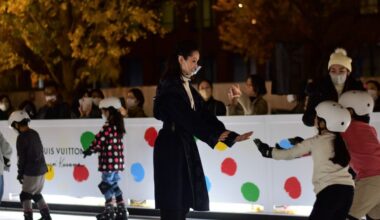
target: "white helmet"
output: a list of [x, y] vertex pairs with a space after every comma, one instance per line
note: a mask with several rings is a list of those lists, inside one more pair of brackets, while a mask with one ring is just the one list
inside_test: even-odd
[[333, 101], [324, 101], [317, 105], [315, 109], [318, 117], [323, 118], [326, 122], [326, 126], [329, 131], [336, 132], [344, 132], [348, 127], [351, 121], [351, 117], [349, 111], [342, 106], [338, 103]]
[[29, 121], [30, 121], [30, 117], [29, 117], [28, 113], [22, 110], [19, 110], [12, 112], [10, 116], [9, 115], [8, 123], [10, 127], [13, 127], [13, 123], [16, 122], [20, 122], [24, 120], [25, 119]]
[[366, 91], [355, 90], [351, 90], [344, 93], [340, 96], [339, 101], [339, 102], [343, 107], [348, 108], [352, 108], [357, 115], [361, 116], [369, 114], [373, 112], [374, 105], [374, 101], [370, 94]]
[[100, 101], [99, 106], [100, 109], [105, 108], [107, 108], [112, 107], [116, 109], [120, 109], [121, 107], [121, 103], [119, 98], [113, 97], [107, 97], [109, 98], [105, 98]]

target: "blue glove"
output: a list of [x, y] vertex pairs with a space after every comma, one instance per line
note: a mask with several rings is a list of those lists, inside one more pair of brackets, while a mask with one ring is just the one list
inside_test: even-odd
[[273, 148], [269, 147], [269, 145], [265, 143], [261, 142], [261, 140], [259, 139], [255, 139], [253, 140], [261, 154], [263, 155], [261, 156], [268, 158], [272, 158], [272, 152]]

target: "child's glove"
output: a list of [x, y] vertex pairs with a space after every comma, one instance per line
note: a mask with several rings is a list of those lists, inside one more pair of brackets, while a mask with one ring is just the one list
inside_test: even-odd
[[83, 158], [87, 158], [86, 157], [91, 155], [92, 153], [90, 149], [86, 149], [88, 150], [83, 151]]
[[9, 159], [5, 157], [3, 157], [4, 165], [4, 171], [9, 171], [10, 170], [10, 166], [11, 164]]
[[253, 140], [256, 145], [258, 148], [258, 149], [262, 155], [264, 157], [268, 158], [272, 158], [272, 151], [273, 149], [267, 144], [260, 141], [262, 140], [258, 139], [255, 139]]
[[295, 145], [303, 141], [304, 139], [301, 137], [297, 136], [293, 138], [290, 138], [288, 139], [291, 145]]
[[23, 184], [23, 175], [22, 174], [18, 174], [17, 176], [17, 180], [21, 183], [19, 184]]

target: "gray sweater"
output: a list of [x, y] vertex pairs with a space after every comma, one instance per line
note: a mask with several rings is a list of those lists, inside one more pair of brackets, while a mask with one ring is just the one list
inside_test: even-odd
[[3, 175], [4, 169], [4, 157], [10, 160], [12, 152], [12, 149], [10, 145], [6, 140], [2, 134], [0, 132], [0, 175]]

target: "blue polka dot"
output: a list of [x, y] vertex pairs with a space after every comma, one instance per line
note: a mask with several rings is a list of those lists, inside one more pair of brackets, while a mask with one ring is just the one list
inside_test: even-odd
[[280, 141], [279, 144], [281, 148], [286, 149], [292, 148], [293, 146], [289, 141], [288, 139], [284, 139]]
[[211, 189], [211, 182], [207, 176], [205, 176], [205, 179], [208, 193]]
[[140, 182], [144, 179], [145, 173], [143, 166], [139, 163], [134, 163], [133, 165], [132, 163], [131, 169], [131, 173], [134, 178], [134, 179], [136, 182]]

